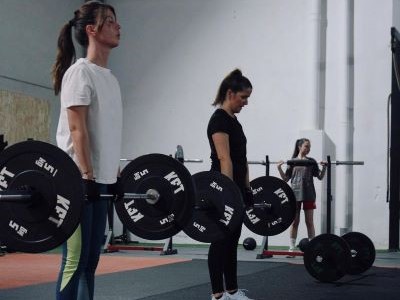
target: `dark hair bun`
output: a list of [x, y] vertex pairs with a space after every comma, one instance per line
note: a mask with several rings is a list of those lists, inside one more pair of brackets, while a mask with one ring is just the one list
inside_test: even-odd
[[243, 76], [242, 73], [240, 69], [236, 69], [232, 71], [229, 75], [231, 77], [241, 77]]

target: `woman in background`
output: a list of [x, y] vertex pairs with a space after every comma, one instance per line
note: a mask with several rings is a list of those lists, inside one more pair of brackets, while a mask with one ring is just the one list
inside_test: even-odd
[[[277, 166], [279, 172], [282, 179], [287, 182], [287, 181], [291, 180], [291, 186], [296, 198], [297, 204], [295, 218], [290, 228], [290, 241], [289, 252], [293, 252], [296, 246], [296, 242], [300, 217], [301, 207], [304, 210], [306, 227], [307, 227], [308, 239], [311, 240], [315, 235], [315, 231], [313, 214], [316, 207], [316, 194], [313, 179], [313, 177], [317, 177], [321, 181], [325, 175], [326, 167], [326, 162], [322, 162], [319, 164], [323, 165], [322, 170], [320, 170], [316, 161], [313, 158], [306, 156], [310, 153], [311, 145], [310, 139], [302, 138], [296, 141], [293, 154], [291, 159], [296, 159], [309, 160], [314, 163], [307, 166], [288, 166], [285, 173], [282, 168], [283, 161], [280, 161]], [[289, 257], [294, 257], [289, 254]]]

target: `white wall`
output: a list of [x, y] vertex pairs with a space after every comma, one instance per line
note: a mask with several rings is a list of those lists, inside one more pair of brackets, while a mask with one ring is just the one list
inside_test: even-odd
[[[391, 19], [392, 13], [392, 1], [384, 1], [382, 6], [374, 0], [364, 1], [358, 0], [355, 4], [356, 15], [355, 30], [356, 41], [355, 46], [355, 103], [354, 157], [365, 160], [366, 164], [363, 168], [355, 168], [354, 173], [355, 178], [354, 201], [354, 229], [367, 233], [379, 245], [388, 245], [389, 213], [389, 207], [386, 201], [386, 176], [387, 126], [386, 110], [388, 97], [391, 92], [391, 62], [390, 39], [390, 28], [393, 24]], [[382, 21], [378, 22], [371, 21], [372, 17]]]
[[[295, 140], [303, 129], [308, 82], [307, 71], [308, 28], [307, 1], [257, 0], [246, 1], [234, 0], [207, 1], [187, 0], [158, 0], [136, 1], [108, 1], [116, 8], [119, 21], [122, 26], [122, 39], [120, 47], [112, 54], [111, 65], [121, 84], [124, 100], [124, 156], [133, 157], [152, 152], [173, 154], [178, 143], [184, 147], [185, 157], [205, 159], [203, 164], [186, 164], [191, 173], [209, 169], [209, 148], [206, 136], [206, 126], [213, 109], [210, 105], [222, 78], [234, 68], [239, 67], [252, 82], [255, 88], [248, 105], [238, 117], [248, 138], [248, 160], [263, 160], [267, 153], [272, 160], [289, 158]], [[390, 91], [390, 29], [394, 13], [392, 1], [355, 0], [354, 21], [354, 160], [365, 160], [365, 166], [354, 168], [354, 211], [353, 230], [359, 230], [368, 234], [378, 247], [387, 247], [388, 233], [388, 208], [385, 202], [386, 190], [385, 142], [386, 138], [386, 99]], [[336, 1], [328, 1], [327, 54], [325, 131], [335, 145], [341, 138], [338, 134], [338, 99], [341, 93], [338, 79], [343, 75], [338, 65], [343, 54], [336, 52], [342, 17]], [[288, 231], [278, 236], [270, 238], [270, 244], [287, 245]], [[251, 166], [251, 179], [264, 175], [265, 169], [261, 166]], [[245, 228], [242, 238], [252, 235]], [[305, 237], [304, 222], [299, 237]], [[271, 175], [277, 175], [275, 168], [271, 166]], [[179, 241], [185, 238], [181, 234], [175, 238]], [[324, 190], [318, 189], [319, 197]]]
[[[248, 138], [249, 160], [263, 160], [267, 154], [274, 160], [288, 158], [291, 154], [294, 141], [306, 128], [307, 99], [310, 85], [308, 56], [310, 36], [308, 0], [132, 0], [109, 1], [115, 7], [122, 27], [121, 46], [113, 51], [110, 66], [120, 80], [124, 101], [124, 138], [123, 157], [133, 157], [152, 152], [173, 154], [177, 144], [183, 145], [186, 158], [204, 158], [204, 164], [186, 164], [192, 173], [209, 169], [209, 151], [205, 127], [214, 108], [210, 106], [222, 78], [235, 67], [241, 68], [255, 86], [249, 104], [238, 117]], [[400, 0], [354, 0], [354, 159], [366, 161], [363, 167], [354, 167], [353, 223], [352, 229], [367, 233], [379, 248], [388, 248], [388, 207], [386, 201], [386, 103], [390, 90], [391, 73], [390, 26], [399, 26]], [[2, 0], [0, 12], [0, 88], [18, 91], [34, 96], [53, 100], [52, 139], [57, 125], [59, 104], [51, 89], [50, 71], [56, 55], [56, 41], [61, 24], [72, 17], [72, 13], [83, 1], [45, 0]], [[326, 86], [324, 120], [325, 133], [337, 148], [342, 140], [338, 130], [339, 98], [342, 93], [340, 80], [343, 75], [339, 67], [343, 53], [338, 52], [338, 43], [341, 39], [342, 13], [340, 6], [344, 0], [327, 1], [327, 21]], [[270, 239], [271, 244], [287, 245], [288, 232]], [[251, 166], [251, 179], [265, 174], [264, 166]], [[316, 219], [321, 218], [323, 204], [319, 203]], [[303, 222], [299, 237], [306, 236]], [[318, 197], [322, 197], [323, 189], [318, 185]], [[275, 167], [271, 167], [271, 175], [277, 175]], [[249, 232], [245, 230], [242, 237], [250, 236]], [[319, 153], [314, 146], [311, 154]]]
[[[284, 158], [290, 155], [297, 128], [287, 126], [287, 111], [299, 112], [302, 103], [291, 100], [301, 98], [305, 92], [302, 88], [303, 82], [295, 79], [305, 77], [301, 72], [305, 68], [304, 57], [305, 44], [294, 42], [298, 36], [305, 36], [304, 27], [301, 21], [304, 17], [303, 0], [294, 7], [290, 1], [252, 1], [251, 5], [244, 1], [192, 1], [123, 1], [111, 2], [117, 8], [118, 18], [122, 25], [122, 42], [120, 48], [114, 52], [111, 61], [114, 71], [120, 79], [122, 89], [125, 94], [125, 136], [124, 155], [133, 157], [150, 152], [173, 153], [177, 144], [183, 145], [186, 157], [204, 158], [205, 164], [187, 165], [192, 173], [209, 169], [209, 151], [206, 130], [209, 117], [214, 109], [211, 105], [220, 82], [226, 74], [236, 67], [240, 67], [253, 83], [254, 91], [248, 107], [241, 113], [240, 118], [248, 137], [249, 159], [260, 160], [269, 154], [276, 158]], [[252, 179], [265, 174], [265, 168], [255, 165], [251, 170]], [[292, 13], [292, 20], [297, 26], [287, 25], [287, 13]], [[283, 135], [276, 128], [288, 128], [288, 134]]]

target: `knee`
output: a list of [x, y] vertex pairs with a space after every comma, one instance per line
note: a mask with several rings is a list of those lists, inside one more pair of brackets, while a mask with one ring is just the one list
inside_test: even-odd
[[305, 220], [306, 226], [310, 228], [310, 227], [314, 227], [314, 224], [313, 219], [307, 219]]
[[297, 218], [293, 221], [292, 226], [293, 228], [297, 229], [299, 225], [299, 219]]
[[99, 257], [91, 259], [89, 259], [87, 263], [86, 269], [88, 272], [92, 272], [94, 273], [97, 268], [99, 260]]

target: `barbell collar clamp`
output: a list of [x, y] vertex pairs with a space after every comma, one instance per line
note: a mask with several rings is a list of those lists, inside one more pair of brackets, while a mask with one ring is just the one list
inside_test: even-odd
[[264, 209], [271, 209], [272, 205], [269, 203], [254, 203], [253, 206], [253, 208]]
[[203, 159], [184, 159], [184, 162], [193, 163], [203, 163]]

